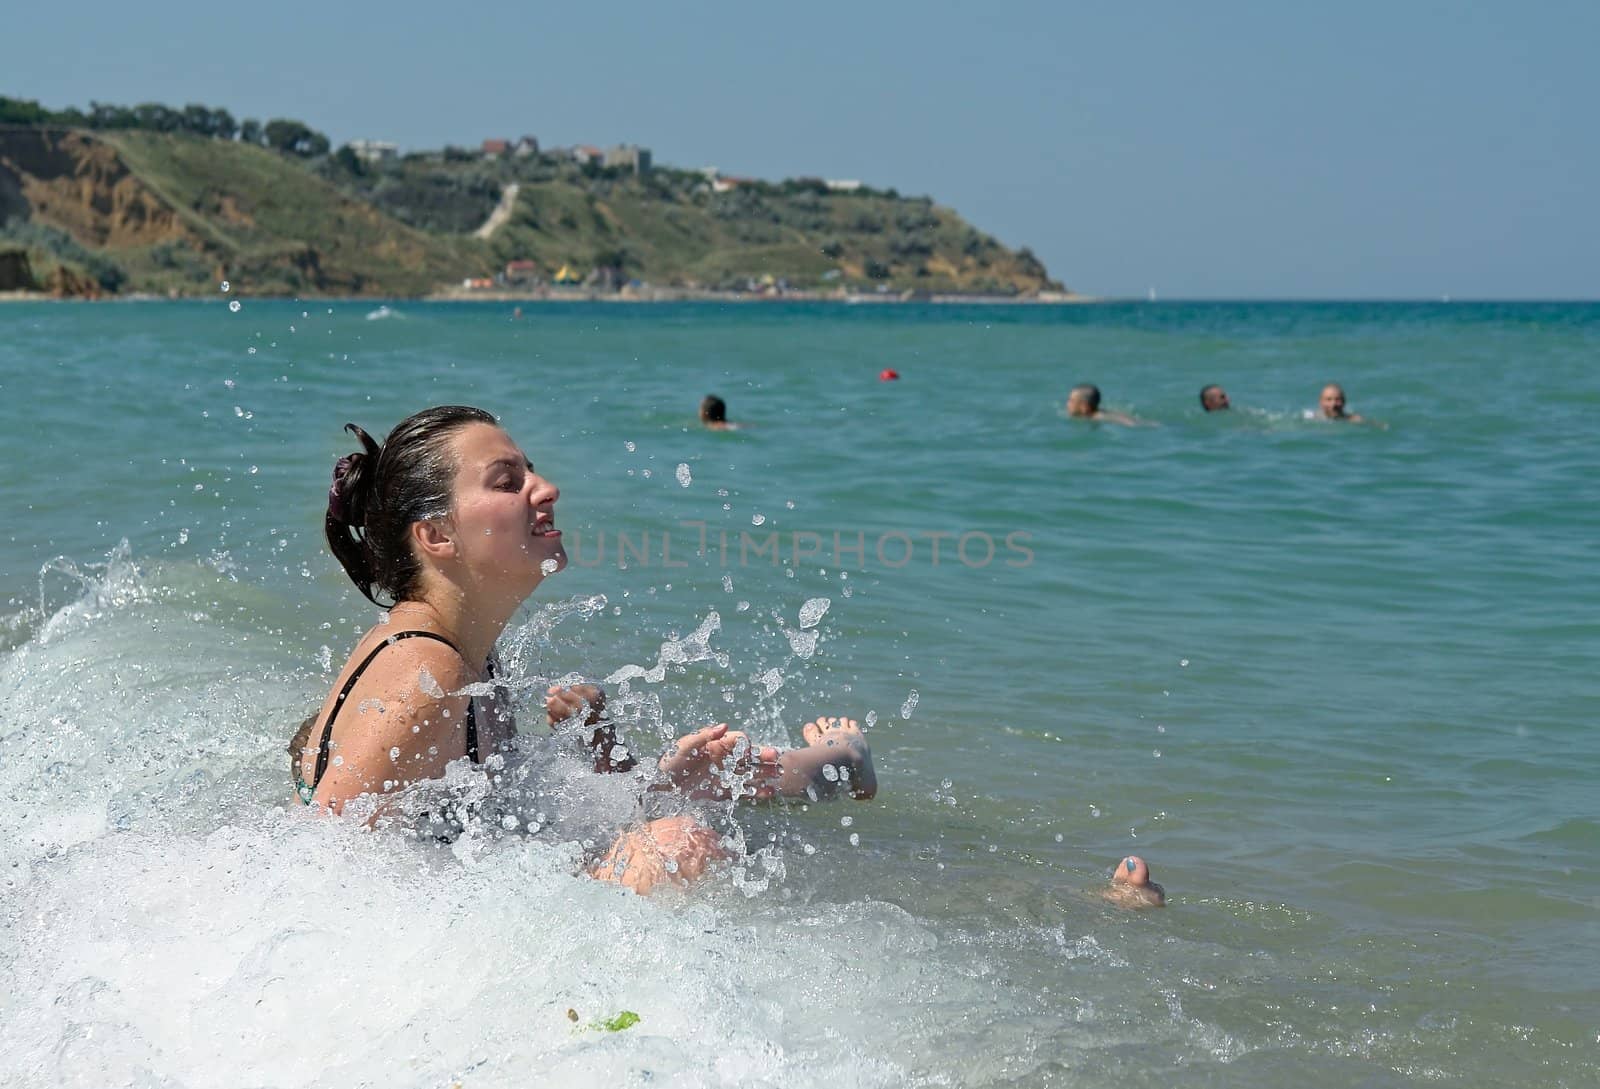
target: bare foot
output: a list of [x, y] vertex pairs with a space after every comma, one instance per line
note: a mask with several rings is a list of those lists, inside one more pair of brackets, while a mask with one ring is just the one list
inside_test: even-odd
[[844, 789], [854, 798], [865, 800], [875, 796], [877, 786], [870, 748], [856, 720], [843, 717], [820, 717], [803, 725], [802, 732], [806, 747], [781, 753], [777, 759], [783, 773], [776, 781], [762, 784], [758, 789], [758, 796], [826, 797]]
[[1164, 906], [1166, 902], [1164, 888], [1151, 880], [1149, 868], [1142, 858], [1135, 856], [1128, 856], [1119, 863], [1112, 874], [1111, 885], [1100, 893], [1102, 898], [1119, 906], [1139, 910]]

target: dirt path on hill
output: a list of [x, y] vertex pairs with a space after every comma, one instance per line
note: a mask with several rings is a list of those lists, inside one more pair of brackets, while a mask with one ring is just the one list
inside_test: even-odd
[[508, 221], [512, 213], [519, 190], [519, 183], [510, 183], [503, 189], [499, 203], [482, 225], [474, 231], [474, 237], [486, 240], [497, 230]]

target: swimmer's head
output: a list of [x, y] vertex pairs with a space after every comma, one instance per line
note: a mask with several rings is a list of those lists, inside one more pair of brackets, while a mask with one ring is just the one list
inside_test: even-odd
[[347, 426], [362, 448], [338, 460], [328, 496], [325, 530], [330, 549], [362, 594], [380, 606], [418, 597], [429, 569], [452, 567], [480, 582], [526, 596], [543, 576], [566, 562], [552, 516], [557, 490], [537, 475], [491, 413], [467, 406], [439, 406], [419, 412], [398, 424], [381, 445], [354, 423]]
[[1081, 384], [1070, 391], [1067, 403], [1067, 412], [1070, 417], [1092, 417], [1098, 412], [1101, 400], [1101, 393], [1097, 386], [1090, 384]]
[[1212, 384], [1202, 388], [1199, 395], [1201, 405], [1206, 412], [1211, 412], [1230, 409], [1231, 405], [1226, 391], [1219, 385]]
[[704, 423], [726, 423], [726, 405], [723, 399], [715, 395], [707, 395], [702, 400], [699, 411], [699, 418]]
[[1113, 883], [1128, 884], [1139, 888], [1150, 884], [1150, 873], [1147, 864], [1138, 856], [1129, 856], [1119, 862], [1112, 876]]
[[1342, 387], [1337, 384], [1330, 383], [1322, 390], [1319, 400], [1319, 408], [1322, 416], [1326, 418], [1341, 418], [1345, 416], [1346, 397]]

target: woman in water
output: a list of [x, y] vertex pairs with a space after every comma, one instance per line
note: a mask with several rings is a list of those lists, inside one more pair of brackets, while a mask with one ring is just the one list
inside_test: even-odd
[[[497, 696], [473, 696], [494, 678], [494, 643], [521, 603], [567, 560], [553, 511], [560, 491], [543, 478], [490, 413], [460, 405], [422, 410], [397, 425], [381, 446], [352, 423], [362, 449], [337, 462], [324, 525], [331, 550], [360, 591], [388, 613], [357, 643], [320, 712], [302, 726], [290, 749], [300, 801], [336, 812], [362, 796], [380, 797], [444, 775], [447, 765], [464, 757], [481, 764], [505, 745], [516, 730], [510, 712]], [[654, 789], [680, 789], [694, 797], [729, 797], [727, 770], [746, 776], [750, 785], [732, 788], [759, 797], [828, 793], [842, 783], [858, 798], [872, 797], [876, 786], [867, 745], [853, 720], [823, 719], [805, 726], [807, 747], [783, 753], [768, 748], [750, 754], [744, 736], [720, 723], [685, 736], [659, 761]], [[686, 815], [657, 819], [622, 834], [590, 874], [644, 892], [668, 876], [691, 881], [723, 855], [716, 834]], [[603, 717], [603, 694], [592, 686], [549, 690], [545, 711], [552, 725], [580, 715], [594, 730], [589, 739], [597, 770], [629, 770], [631, 758], [613, 759], [617, 738]]]

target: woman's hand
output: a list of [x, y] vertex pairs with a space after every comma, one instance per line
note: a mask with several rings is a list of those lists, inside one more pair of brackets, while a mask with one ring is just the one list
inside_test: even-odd
[[599, 686], [591, 684], [580, 684], [569, 687], [553, 685], [547, 689], [546, 708], [550, 726], [555, 727], [582, 714], [584, 725], [598, 725], [606, 705], [605, 693]]
[[[673, 750], [660, 759], [659, 768], [671, 783], [693, 798], [725, 799], [734, 796], [732, 780], [737, 776], [748, 776], [746, 782], [739, 784], [741, 794], [756, 794], [759, 789], [759, 783], [780, 773], [777, 750], [768, 746], [753, 751], [743, 731], [729, 731], [726, 722], [701, 729], [678, 740]], [[735, 758], [730, 772], [724, 769], [731, 756]]]
[[590, 869], [590, 875], [599, 880], [613, 882], [645, 896], [658, 884], [668, 882], [685, 885], [703, 876], [714, 863], [729, 857], [715, 832], [686, 815], [655, 820], [638, 829], [623, 833], [602, 860]]
[[605, 714], [606, 698], [603, 689], [594, 684], [581, 684], [569, 687], [551, 685], [547, 690], [546, 707], [548, 720], [553, 728], [570, 721], [579, 720], [586, 726], [595, 727], [587, 743], [594, 757], [594, 769], [598, 772], [628, 771], [638, 763], [620, 740], [613, 725]]

